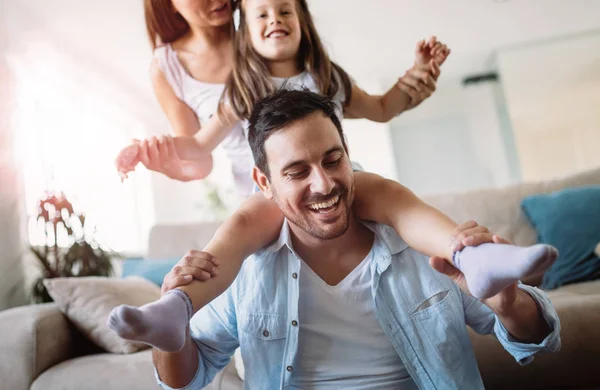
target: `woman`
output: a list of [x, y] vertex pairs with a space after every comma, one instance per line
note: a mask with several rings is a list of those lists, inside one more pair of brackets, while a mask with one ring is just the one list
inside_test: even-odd
[[[217, 110], [219, 101], [233, 62], [233, 34], [232, 11], [234, 2], [230, 0], [145, 0], [145, 15], [147, 31], [154, 54], [150, 74], [156, 96], [171, 125], [175, 135], [194, 135]], [[147, 167], [179, 180], [193, 180], [199, 177], [205, 177], [212, 166], [212, 160], [196, 165], [183, 163], [184, 170], [175, 150], [159, 155], [169, 155], [168, 159], [158, 157], [160, 148], [168, 148], [167, 144], [151, 140], [140, 161]], [[234, 181], [238, 194], [245, 198], [252, 192], [251, 168], [254, 164], [250, 150], [242, 128], [238, 125], [221, 144], [232, 163]], [[411, 108], [419, 104], [435, 90], [435, 85], [422, 83], [412, 68], [400, 82], [410, 87]]]

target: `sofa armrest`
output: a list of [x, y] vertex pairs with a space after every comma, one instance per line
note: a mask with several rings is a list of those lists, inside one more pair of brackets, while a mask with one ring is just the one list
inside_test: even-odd
[[2, 387], [9, 389], [29, 389], [31, 384], [38, 375], [50, 367], [70, 358], [72, 354], [73, 338], [73, 329], [66, 317], [62, 314], [54, 303], [18, 307], [0, 312], [0, 378], [2, 378]]

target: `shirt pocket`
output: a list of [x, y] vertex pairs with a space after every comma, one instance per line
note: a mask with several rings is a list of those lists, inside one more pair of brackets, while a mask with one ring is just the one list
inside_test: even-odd
[[240, 329], [245, 336], [257, 340], [268, 341], [281, 339], [285, 338], [287, 334], [286, 317], [281, 315], [273, 314], [264, 314], [248, 314], [241, 316]]
[[467, 326], [463, 323], [459, 323], [460, 318], [456, 312], [457, 306], [454, 302], [456, 292], [452, 290], [445, 290], [436, 293], [426, 299], [411, 312], [411, 317], [420, 336], [425, 342], [424, 344], [429, 347], [423, 353], [431, 363], [435, 365], [441, 363], [449, 370], [455, 369], [459, 365], [465, 347], [460, 340], [460, 331]]
[[[259, 373], [262, 378], [275, 378], [280, 376], [282, 372], [282, 364], [284, 361], [284, 354], [286, 343], [287, 329], [285, 316], [270, 314], [248, 314], [238, 317], [239, 337], [242, 356], [246, 372]], [[267, 388], [254, 382], [254, 387], [251, 382], [247, 381], [249, 388]]]

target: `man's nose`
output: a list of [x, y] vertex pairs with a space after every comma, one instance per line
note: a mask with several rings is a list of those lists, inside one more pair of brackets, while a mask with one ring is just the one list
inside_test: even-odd
[[325, 195], [330, 194], [334, 187], [335, 187], [335, 183], [331, 176], [322, 168], [318, 168], [313, 170], [311, 181], [311, 192]]

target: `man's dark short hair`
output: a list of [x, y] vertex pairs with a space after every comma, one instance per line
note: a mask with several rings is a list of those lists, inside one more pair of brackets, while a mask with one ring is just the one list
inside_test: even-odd
[[249, 119], [248, 139], [253, 155], [256, 166], [270, 179], [270, 175], [264, 146], [266, 141], [271, 135], [292, 123], [319, 111], [331, 120], [337, 129], [344, 148], [347, 150], [340, 121], [337, 115], [338, 107], [328, 97], [305, 90], [294, 90], [280, 89], [273, 94], [257, 102]]

